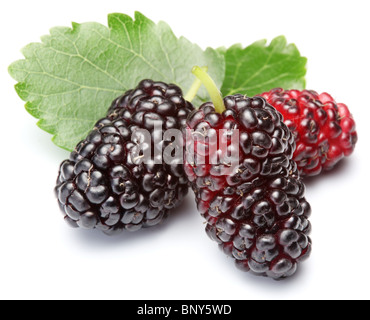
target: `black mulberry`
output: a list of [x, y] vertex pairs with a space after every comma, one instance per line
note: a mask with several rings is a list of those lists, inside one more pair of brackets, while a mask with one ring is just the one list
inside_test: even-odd
[[[175, 85], [143, 79], [138, 86], [113, 101], [106, 118], [99, 120], [86, 138], [78, 144], [68, 160], [62, 161], [55, 189], [60, 207], [67, 222], [74, 227], [97, 228], [109, 234], [125, 229], [132, 231], [156, 225], [164, 219], [170, 211], [181, 204], [188, 190], [188, 181], [181, 162], [174, 161], [168, 164], [162, 161], [156, 161], [155, 155], [159, 155], [172, 142], [163, 139], [155, 129], [158, 124], [164, 132], [168, 129], [183, 129], [188, 115], [193, 109], [192, 105], [183, 98], [181, 89]], [[149, 148], [151, 152], [151, 159], [145, 162], [141, 161], [143, 149]], [[149, 140], [145, 137], [140, 129], [146, 129], [149, 134]]]

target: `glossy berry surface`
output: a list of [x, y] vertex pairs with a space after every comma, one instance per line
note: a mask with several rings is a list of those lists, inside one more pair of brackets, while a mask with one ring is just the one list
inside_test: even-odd
[[[223, 251], [234, 258], [237, 266], [242, 269], [258, 275], [279, 279], [289, 277], [295, 273], [299, 263], [310, 255], [311, 243], [309, 236], [311, 228], [308, 218], [311, 213], [311, 208], [304, 196], [305, 188], [299, 177], [296, 165], [292, 158], [295, 148], [294, 137], [282, 120], [282, 116], [261, 97], [249, 98], [242, 95], [226, 96], [223, 101], [226, 109], [222, 114], [216, 113], [212, 103], [203, 104], [198, 111], [194, 111], [189, 115], [187, 123], [187, 147], [189, 151], [194, 144], [194, 154], [187, 152], [185, 163], [185, 169], [196, 196], [198, 209], [207, 222], [206, 231], [210, 238], [218, 243]], [[211, 136], [221, 133], [220, 140], [227, 141], [229, 154], [232, 148], [238, 148], [238, 163], [229, 174], [225, 174], [230, 164], [224, 161], [223, 153], [225, 153], [219, 141], [216, 146]], [[235, 145], [231, 136], [239, 134], [239, 144]], [[216, 152], [212, 155], [202, 152], [216, 147]], [[219, 155], [218, 161], [211, 159], [215, 154]], [[207, 139], [198, 138], [207, 136]]]
[[319, 94], [314, 91], [285, 90], [278, 88], [265, 93], [261, 95], [284, 116], [284, 121], [288, 127], [294, 134], [297, 146], [296, 150], [294, 154], [294, 159], [297, 163], [301, 175], [313, 176], [319, 174], [325, 170], [331, 170], [339, 161], [353, 152], [357, 141], [357, 135], [355, 122], [346, 105], [341, 103], [337, 103], [329, 94], [325, 93]]
[[[71, 226], [91, 229], [95, 227], [109, 234], [125, 229], [131, 231], [159, 224], [171, 210], [179, 206], [188, 191], [188, 182], [181, 163], [155, 163], [153, 147], [163, 148], [171, 142], [162, 141], [162, 136], [158, 136], [158, 132], [154, 132], [154, 120], [161, 125], [163, 130], [172, 129], [182, 129], [185, 124], [187, 116], [193, 109], [192, 105], [183, 99], [181, 89], [174, 85], [144, 80], [133, 90], [114, 100], [106, 118], [99, 120], [86, 138], [78, 144], [68, 159], [62, 162], [55, 190], [59, 204], [65, 219]], [[140, 161], [141, 155], [137, 149], [139, 144], [152, 148], [150, 161]], [[146, 129], [150, 136], [145, 139], [140, 129]]]

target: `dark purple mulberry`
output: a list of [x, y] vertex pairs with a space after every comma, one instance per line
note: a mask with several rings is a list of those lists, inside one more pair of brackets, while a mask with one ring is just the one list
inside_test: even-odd
[[[224, 97], [223, 103], [225, 107], [222, 114], [216, 112], [213, 103], [208, 102], [202, 105], [198, 111], [194, 111], [189, 115], [187, 123], [188, 151], [193, 144], [195, 153], [186, 152], [185, 169], [197, 199], [198, 209], [207, 221], [206, 231], [210, 238], [217, 242], [225, 253], [233, 257], [238, 267], [255, 274], [280, 279], [290, 276], [295, 273], [298, 263], [309, 256], [311, 249], [311, 241], [309, 235], [311, 228], [308, 218], [311, 212], [310, 206], [304, 197], [305, 187], [300, 179], [296, 164], [292, 159], [295, 148], [294, 137], [282, 120], [282, 116], [261, 97], [249, 98], [242, 95]], [[232, 162], [238, 163], [232, 171], [226, 174]], [[232, 139], [236, 134], [240, 138], [237, 146]], [[238, 149], [237, 158], [233, 159], [232, 149]], [[225, 152], [233, 161], [225, 162]], [[227, 147], [221, 148], [221, 139], [226, 143]], [[213, 136], [219, 137], [218, 143], [214, 143]], [[206, 153], [213, 148], [213, 152]]]
[[[74, 227], [97, 228], [108, 234], [125, 229], [132, 231], [156, 225], [162, 221], [172, 209], [180, 206], [188, 190], [188, 182], [181, 161], [167, 164], [163, 162], [157, 163], [154, 157], [156, 147], [160, 152], [172, 141], [165, 141], [154, 129], [154, 124], [161, 125], [163, 131], [170, 129], [183, 129], [188, 115], [193, 109], [192, 105], [183, 98], [181, 89], [174, 85], [144, 79], [136, 88], [127, 92], [121, 97], [114, 100], [106, 118], [99, 120], [86, 138], [78, 144], [68, 159], [61, 164], [55, 190], [66, 221]], [[143, 163], [138, 145], [151, 148], [151, 159]], [[150, 133], [148, 141], [144, 135], [140, 129], [145, 129]]]

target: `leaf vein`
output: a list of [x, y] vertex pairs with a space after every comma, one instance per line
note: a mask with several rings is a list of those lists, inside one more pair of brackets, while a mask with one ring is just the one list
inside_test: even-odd
[[[142, 54], [130, 49], [125, 47], [114, 41], [110, 38], [107, 38], [102, 35], [97, 31], [95, 30], [96, 34], [97, 33], [106, 40], [110, 42], [120, 48], [126, 51], [139, 58], [140, 59], [152, 69], [157, 73], [161, 75], [162, 77], [167, 78], [167, 76], [161, 71], [147, 60], [145, 56]], [[141, 50], [141, 43], [140, 45], [140, 52]]]

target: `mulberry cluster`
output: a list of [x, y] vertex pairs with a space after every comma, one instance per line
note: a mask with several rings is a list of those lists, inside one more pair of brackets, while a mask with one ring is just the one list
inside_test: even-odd
[[[188, 115], [193, 109], [192, 105], [183, 99], [181, 89], [174, 85], [144, 79], [136, 88], [127, 92], [122, 96], [113, 101], [106, 117], [97, 122], [94, 128], [83, 141], [78, 144], [68, 159], [62, 162], [55, 190], [59, 204], [66, 221], [74, 227], [97, 228], [109, 234], [125, 229], [132, 231], [159, 224], [169, 213], [171, 209], [179, 207], [188, 191], [188, 182], [181, 162], [166, 164], [155, 159], [155, 148], [162, 150], [172, 142], [163, 140], [162, 136], [153, 128], [159, 126], [164, 130], [171, 129], [183, 129]], [[143, 147], [150, 148], [152, 158], [141, 162]]]
[[[242, 95], [226, 96], [223, 101], [226, 109], [222, 114], [216, 112], [213, 103], [209, 102], [202, 105], [198, 111], [193, 111], [189, 116], [187, 124], [188, 148], [194, 147], [194, 154], [188, 152], [185, 161], [185, 170], [195, 193], [199, 211], [207, 221], [206, 230], [211, 239], [217, 242], [223, 251], [234, 258], [238, 267], [258, 275], [280, 279], [293, 275], [297, 269], [298, 263], [309, 256], [311, 249], [311, 242], [309, 235], [311, 228], [309, 220], [311, 209], [304, 196], [305, 188], [300, 179], [296, 164], [292, 159], [295, 148], [294, 136], [282, 120], [282, 116], [261, 97], [249, 98]], [[210, 137], [222, 131], [223, 139], [228, 141], [227, 153], [232, 153], [232, 148], [238, 148], [238, 164], [231, 174], [222, 174], [222, 169], [227, 170], [231, 163], [225, 163], [221, 154], [225, 153], [219, 141], [217, 146], [211, 145], [215, 140]], [[218, 157], [218, 163], [203, 151], [214, 150], [215, 146]], [[232, 138], [234, 134], [239, 134], [239, 145], [233, 145]], [[208, 139], [198, 139], [207, 135]], [[203, 161], [198, 163], [199, 158]]]
[[357, 141], [357, 135], [355, 122], [346, 105], [342, 103], [338, 103], [327, 93], [318, 94], [317, 92], [306, 90], [302, 91], [294, 90], [285, 90], [278, 88], [265, 93], [261, 94], [265, 99], [283, 115], [284, 121], [288, 127], [294, 134], [297, 146], [293, 158], [297, 163], [301, 175], [312, 176], [320, 174], [323, 171], [331, 170], [339, 161], [353, 152]]

